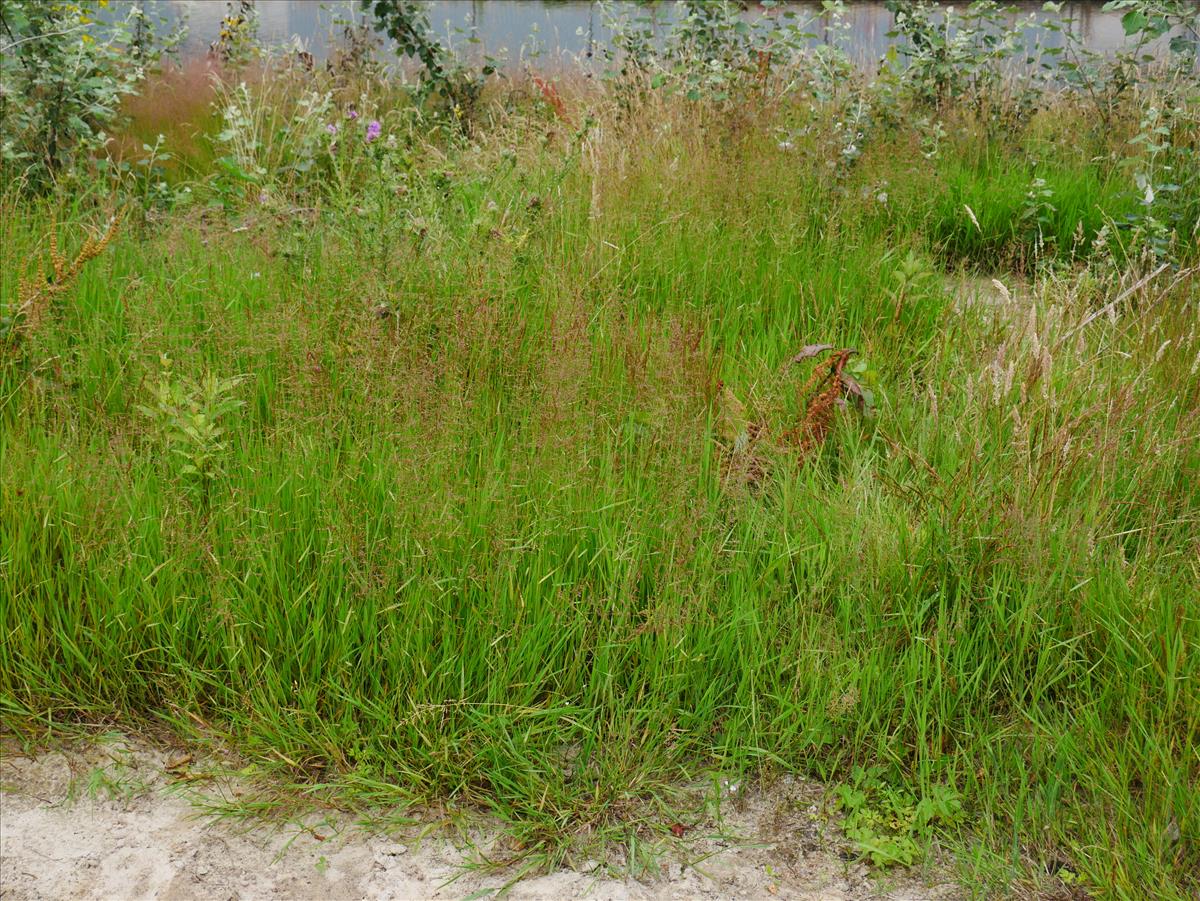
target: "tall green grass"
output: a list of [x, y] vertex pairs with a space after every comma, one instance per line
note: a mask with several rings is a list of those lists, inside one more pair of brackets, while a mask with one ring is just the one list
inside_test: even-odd
[[[931, 165], [898, 142], [838, 184], [807, 153], [678, 114], [580, 153], [530, 141], [518, 170], [483, 149], [414, 175], [402, 207], [378, 229], [370, 212], [391, 186], [293, 217], [249, 214], [247, 231], [221, 216], [180, 214], [163, 226], [130, 226], [4, 374], [0, 390], [0, 706], [11, 725], [166, 721], [185, 731], [199, 718], [245, 753], [302, 781], [336, 784], [344, 801], [449, 798], [491, 806], [533, 847], [555, 858], [590, 829], [619, 829], [631, 810], [700, 775], [795, 772], [837, 782], [860, 764], [919, 794], [948, 785], [966, 798], [968, 824], [944, 838], [965, 852], [969, 882], [1030, 878], [1065, 865], [1099, 896], [1187, 897], [1200, 871], [1200, 707], [1196, 704], [1200, 415], [1194, 283], [1185, 281], [1153, 308], [1077, 329], [1090, 304], [1086, 274], [1063, 268], [1026, 282], [992, 269], [1017, 295], [1009, 305], [959, 294], [937, 266], [980, 268], [1013, 239], [1010, 224], [1032, 171], [1029, 148], [978, 141]], [[867, 421], [848, 409], [818, 454], [775, 453], [755, 483], [731, 467], [720, 424], [727, 390], [774, 436], [804, 415], [796, 393], [807, 372], [787, 364], [802, 344], [853, 345], [878, 373], [878, 415]], [[163, 353], [179, 372], [246, 376], [213, 485], [197, 490], [140, 411]], [[1067, 155], [1038, 167], [1058, 196], [1057, 247], [1116, 212], [1116, 183]], [[4, 285], [43, 249], [52, 209], [22, 201], [5, 207]], [[897, 305], [895, 272], [910, 251], [929, 275]]]

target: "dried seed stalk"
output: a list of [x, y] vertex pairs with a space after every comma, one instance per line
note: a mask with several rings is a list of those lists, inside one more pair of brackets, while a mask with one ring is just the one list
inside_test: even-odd
[[44, 321], [55, 298], [66, 292], [75, 282], [85, 264], [102, 253], [116, 235], [123, 214], [117, 214], [112, 219], [101, 236], [87, 235], [75, 259], [69, 262], [59, 249], [56, 221], [52, 220], [49, 236], [51, 271], [28, 279], [22, 277], [18, 281], [16, 312], [12, 328], [4, 343], [12, 346], [35, 333]]
[[797, 428], [789, 431], [786, 438], [800, 449], [802, 455], [807, 455], [823, 444], [832, 428], [835, 410], [846, 389], [846, 382], [842, 372], [854, 350], [844, 349], [835, 353], [827, 363], [823, 363], [816, 368], [801, 390], [801, 397], [807, 396], [815, 390], [820, 389], [807, 405], [805, 416]]

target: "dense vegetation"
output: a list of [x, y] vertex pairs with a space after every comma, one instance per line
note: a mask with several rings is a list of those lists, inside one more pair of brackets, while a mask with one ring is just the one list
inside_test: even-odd
[[[220, 737], [266, 769], [352, 806], [434, 798], [487, 806], [509, 821], [524, 853], [557, 861], [591, 838], [663, 837], [676, 790], [697, 778], [797, 772], [836, 784], [852, 841], [875, 864], [912, 864], [939, 841], [980, 891], [1065, 887], [1106, 897], [1186, 897], [1200, 889], [1200, 290], [1200, 113], [1191, 4], [1122, 3], [1131, 50], [1106, 60], [1073, 43], [1030, 72], [1022, 39], [992, 4], [975, 3], [952, 33], [924, 5], [898, 4], [903, 52], [866, 77], [834, 42], [811, 50], [802, 26], [780, 16], [749, 27], [723, 6], [695, 5], [662, 46], [627, 21], [602, 77], [483, 76], [442, 56], [413, 87], [378, 72], [361, 28], [328, 68], [260, 55], [247, 20], [232, 17], [211, 72], [156, 69], [126, 72], [132, 25], [105, 40], [6, 43], [0, 409], [0, 704], [7, 729], [165, 723], [192, 739]], [[86, 9], [5, 1], [6, 42], [52, 33]]]

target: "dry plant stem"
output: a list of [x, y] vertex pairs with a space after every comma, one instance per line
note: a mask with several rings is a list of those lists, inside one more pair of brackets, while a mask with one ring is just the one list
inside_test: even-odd
[[1151, 272], [1141, 278], [1134, 284], [1122, 292], [1114, 299], [1091, 313], [1074, 329], [1062, 337], [1064, 342], [1099, 318], [1110, 313], [1126, 300], [1150, 283], [1169, 268], [1169, 264], [1163, 263]]
[[50, 272], [31, 279], [22, 278], [18, 280], [17, 304], [17, 324], [13, 334], [20, 339], [26, 339], [35, 333], [43, 323], [54, 300], [68, 291], [78, 277], [84, 265], [101, 254], [116, 235], [124, 211], [111, 218], [104, 232], [97, 237], [88, 233], [76, 257], [69, 262], [59, 250], [56, 219], [50, 219], [48, 236], [51, 267]]

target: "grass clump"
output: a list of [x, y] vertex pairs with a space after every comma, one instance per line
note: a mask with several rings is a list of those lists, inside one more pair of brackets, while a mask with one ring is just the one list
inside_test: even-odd
[[[875, 864], [915, 863], [935, 837], [965, 852], [966, 880], [1046, 887], [1059, 870], [1097, 895], [1187, 897], [1200, 871], [1200, 712], [1194, 700], [1200, 457], [1195, 223], [1161, 246], [1116, 229], [1118, 217], [1144, 211], [1116, 170], [1043, 143], [1044, 128], [1089, 121], [1086, 100], [1066, 95], [1011, 135], [969, 128], [928, 158], [913, 120], [878, 115], [875, 136], [848, 165], [835, 122], [861, 94], [698, 97], [670, 93], [629, 78], [620, 89], [563, 83], [553, 95], [520, 85], [483, 95], [469, 136], [395, 95], [329, 85], [329, 103], [292, 102], [292, 81], [215, 92], [241, 109], [267, 96], [272, 122], [303, 122], [305, 144], [276, 149], [266, 128], [236, 158], [189, 183], [191, 199], [128, 224], [0, 373], [0, 702], [7, 725], [166, 721], [186, 732], [199, 720], [249, 756], [347, 803], [444, 799], [487, 806], [508, 821], [528, 852], [556, 861], [589, 836], [667, 829], [632, 816], [698, 775], [795, 772], [843, 784], [848, 836]], [[5, 195], [4, 303], [23, 303], [10, 284], [55, 228], [91, 216], [88, 204]], [[789, 363], [814, 344], [831, 345], [809, 381]], [[1122, 159], [1139, 151], [1116, 133], [1105, 146]], [[826, 112], [807, 133], [796, 127], [813, 103]], [[1195, 116], [1171, 146], [1195, 146]]]

